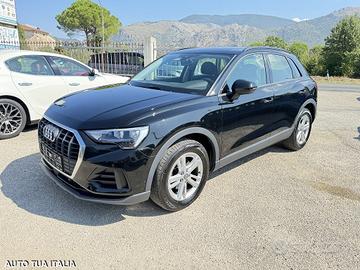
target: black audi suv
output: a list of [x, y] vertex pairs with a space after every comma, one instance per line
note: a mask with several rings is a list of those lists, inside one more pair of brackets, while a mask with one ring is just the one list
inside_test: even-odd
[[203, 189], [210, 173], [234, 161], [266, 147], [279, 143], [292, 150], [299, 150], [307, 143], [315, 117], [317, 101], [317, 86], [295, 56], [283, 50], [264, 47], [247, 48], [208, 48], [186, 49], [170, 53], [149, 65], [124, 86], [88, 90], [67, 96], [55, 102], [47, 111], [39, 124], [38, 134], [43, 167], [48, 176], [64, 189], [76, 197], [84, 200], [111, 204], [128, 205], [151, 199], [165, 210], [174, 211], [182, 209], [194, 202]]

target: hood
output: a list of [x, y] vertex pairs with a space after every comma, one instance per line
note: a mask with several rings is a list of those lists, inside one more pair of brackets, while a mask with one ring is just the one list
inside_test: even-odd
[[105, 73], [101, 73], [101, 76], [110, 84], [123, 84], [130, 80], [130, 78], [129, 77], [117, 75]]
[[156, 113], [157, 109], [175, 104], [196, 98], [195, 95], [170, 92], [125, 85], [120, 87], [106, 88], [106, 87], [90, 90], [82, 91], [65, 97], [56, 101], [47, 111], [45, 115], [51, 119], [66, 126], [76, 129], [97, 129], [118, 128], [135, 126], [138, 119], [143, 119], [145, 115]]

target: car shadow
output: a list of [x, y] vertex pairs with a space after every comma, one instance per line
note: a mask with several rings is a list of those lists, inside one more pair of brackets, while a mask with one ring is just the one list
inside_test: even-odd
[[34, 124], [26, 126], [24, 130], [22, 131], [25, 132], [30, 132], [36, 130], [38, 128], [38, 124]]
[[252, 160], [257, 158], [270, 152], [285, 153], [289, 153], [289, 150], [283, 148], [280, 146], [276, 145], [264, 149], [254, 153], [250, 155], [238, 160], [233, 162], [226, 166], [214, 172], [210, 175], [209, 180], [211, 180], [231, 170]]
[[[15, 203], [19, 207], [33, 214], [50, 218], [73, 224], [92, 226], [101, 226], [120, 222], [126, 218], [126, 216], [148, 217], [164, 215], [170, 213], [155, 205], [150, 200], [133, 206], [118, 206], [101, 204], [83, 201], [75, 198], [61, 189], [56, 184], [49, 180], [40, 167], [40, 154], [33, 154], [16, 160], [10, 163], [0, 175], [0, 181], [2, 185], [1, 190], [4, 195]], [[284, 153], [289, 151], [276, 146], [273, 146], [236, 161], [217, 171], [212, 173], [209, 180], [211, 180], [245, 163], [270, 152], [279, 152]]]
[[1, 190], [5, 196], [11, 200], [19, 207], [29, 212], [37, 215], [55, 219], [66, 222], [76, 224], [92, 226], [100, 226], [119, 222], [125, 219], [125, 216], [147, 217], [163, 215], [169, 213], [155, 205], [150, 201], [131, 206], [119, 206], [100, 204], [83, 201], [75, 198], [61, 189], [57, 185], [47, 178], [40, 166], [40, 154], [34, 154], [16, 160], [10, 163], [0, 175], [0, 180], [2, 185]]

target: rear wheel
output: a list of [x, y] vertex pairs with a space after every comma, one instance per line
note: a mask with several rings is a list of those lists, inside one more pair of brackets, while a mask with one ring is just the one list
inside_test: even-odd
[[18, 136], [22, 132], [25, 127], [27, 121], [25, 109], [17, 102], [13, 100], [7, 99], [0, 99], [0, 139], [6, 139]]
[[309, 110], [308, 109], [304, 109], [301, 114], [299, 118], [298, 122], [290, 138], [289, 138], [283, 142], [283, 145], [287, 148], [295, 151], [299, 150], [305, 146], [307, 142], [311, 132], [312, 124], [312, 116]]
[[191, 140], [184, 140], [170, 147], [160, 162], [158, 166], [152, 187], [151, 198], [156, 204], [168, 211], [178, 211], [188, 206], [194, 202], [200, 194], [208, 178], [209, 172], [209, 159], [206, 150], [199, 142]]

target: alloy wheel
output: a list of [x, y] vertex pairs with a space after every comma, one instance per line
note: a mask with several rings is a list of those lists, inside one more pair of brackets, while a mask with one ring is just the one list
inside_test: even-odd
[[3, 102], [1, 103], [0, 104], [0, 135], [11, 135], [17, 132], [22, 125], [23, 119], [22, 120], [22, 115], [20, 109], [16, 106], [12, 104], [4, 102]]
[[310, 118], [308, 114], [305, 114], [300, 118], [297, 130], [296, 139], [299, 145], [306, 143], [310, 130]]
[[199, 155], [193, 152], [189, 152], [182, 155], [176, 160], [171, 169], [169, 174], [167, 183], [168, 185], [168, 190], [172, 198], [177, 201], [182, 201], [192, 197], [197, 190], [202, 180], [203, 174], [203, 162]]

